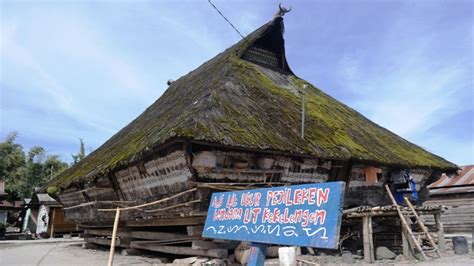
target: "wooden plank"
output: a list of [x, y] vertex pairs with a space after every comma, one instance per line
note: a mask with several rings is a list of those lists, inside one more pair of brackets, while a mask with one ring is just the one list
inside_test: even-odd
[[[189, 235], [185, 234], [173, 233], [164, 232], [144, 231], [118, 231], [116, 236], [123, 237], [127, 237], [140, 239], [157, 240], [167, 240], [171, 239], [176, 240], [189, 238]], [[85, 234], [89, 235], [108, 236], [112, 235], [112, 230], [89, 229], [85, 229]]]
[[[111, 236], [112, 234], [112, 230], [100, 229], [86, 229], [85, 228], [84, 233], [88, 235], [107, 236]], [[122, 231], [118, 231], [117, 234], [117, 236], [122, 237], [131, 237], [131, 236], [130, 232]]]
[[95, 201], [90, 201], [92, 202], [88, 202], [77, 205], [72, 206], [63, 208], [63, 210], [69, 210], [77, 208], [85, 207], [97, 204], [97, 202]]
[[130, 247], [132, 248], [148, 250], [165, 253], [171, 254], [175, 254], [193, 256], [200, 256], [218, 258], [227, 258], [228, 254], [227, 250], [225, 249], [197, 250], [190, 248], [192, 247], [173, 246], [157, 245], [137, 244], [131, 241]]
[[175, 240], [189, 238], [189, 236], [185, 234], [172, 233], [160, 232], [140, 231], [130, 231], [130, 236], [134, 238], [144, 239], [155, 240]]
[[[356, 212], [344, 214], [344, 218], [359, 218], [365, 216], [382, 217], [398, 216], [398, 211], [396, 210], [392, 210], [394, 211], [378, 211], [360, 212]], [[435, 213], [439, 213], [442, 211], [438, 210], [427, 210], [425, 211], [417, 211], [419, 214], [424, 215], [432, 215]]]
[[[85, 236], [84, 241], [104, 246], [111, 246], [111, 239], [107, 238], [90, 237], [86, 237]], [[115, 243], [115, 247], [128, 247], [128, 243], [125, 243], [121, 240], [123, 239], [118, 238]]]
[[189, 238], [177, 239], [162, 240], [158, 240], [136, 241], [132, 241], [136, 244], [147, 245], [157, 245], [155, 244], [166, 245], [177, 244], [186, 243], [190, 243], [197, 239], [201, 239], [203, 238], [193, 237], [187, 237]]
[[186, 227], [187, 231], [187, 234], [190, 236], [201, 236], [203, 231], [204, 227], [203, 225], [199, 225], [195, 226], [188, 226]]
[[204, 216], [189, 216], [185, 217], [168, 218], [158, 219], [141, 220], [133, 221], [127, 221], [125, 222], [125, 226], [130, 227], [156, 227], [167, 226], [190, 225], [199, 225], [204, 224], [206, 217]]
[[93, 228], [111, 228], [109, 229], [113, 228], [113, 224], [103, 223], [105, 224], [93, 224], [95, 225], [87, 224], [78, 224], [78, 227], [82, 229]]

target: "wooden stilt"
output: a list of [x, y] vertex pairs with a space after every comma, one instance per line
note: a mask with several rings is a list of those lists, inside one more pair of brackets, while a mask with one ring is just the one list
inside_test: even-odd
[[115, 250], [115, 245], [117, 233], [119, 219], [120, 217], [120, 209], [118, 206], [116, 209], [116, 213], [114, 223], [112, 234], [112, 236], [110, 250], [108, 262], [108, 266], [112, 266], [113, 264], [113, 258]]
[[410, 259], [411, 255], [410, 247], [407, 235], [406, 229], [401, 225], [402, 231], [402, 241], [403, 253], [404, 257], [408, 259], [409, 257]]
[[438, 247], [440, 252], [445, 252], [446, 250], [446, 242], [444, 234], [444, 228], [441, 219], [441, 214], [439, 213], [435, 214], [434, 215], [434, 219], [435, 221], [438, 238]]
[[370, 216], [365, 216], [363, 217], [362, 218], [363, 235], [364, 253], [364, 260], [369, 263], [371, 263], [375, 261], [374, 254], [373, 238], [372, 231], [372, 217]]

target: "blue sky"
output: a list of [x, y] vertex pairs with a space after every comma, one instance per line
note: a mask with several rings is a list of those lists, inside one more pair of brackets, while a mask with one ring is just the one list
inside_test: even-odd
[[[78, 151], [79, 138], [83, 138], [88, 152], [96, 148], [136, 117], [165, 91], [167, 80], [179, 78], [239, 40], [239, 37], [205, 0], [182, 1], [0, 1], [0, 136], [2, 140], [11, 130], [19, 133], [18, 141], [28, 148], [37, 144], [69, 161], [72, 154]], [[287, 59], [294, 72], [334, 97], [357, 110], [375, 122], [434, 153], [460, 165], [474, 163], [474, 141], [473, 2], [468, 0], [443, 1], [439, 0], [423, 1], [330, 0], [300, 1], [282, 1], [284, 5], [290, 5], [294, 8], [285, 18]], [[213, 1], [245, 36], [271, 19], [280, 1], [233, 1], [215, 0]]]

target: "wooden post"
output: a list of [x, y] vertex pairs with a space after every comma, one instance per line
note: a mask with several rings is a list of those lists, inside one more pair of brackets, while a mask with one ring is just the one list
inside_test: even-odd
[[435, 221], [438, 238], [438, 247], [440, 252], [445, 252], [446, 250], [446, 243], [444, 233], [444, 228], [441, 219], [441, 213], [438, 213], [434, 214], [434, 219]]
[[403, 226], [402, 223], [400, 226], [402, 230], [402, 241], [403, 253], [404, 257], [408, 259], [409, 258], [411, 257], [410, 246], [408, 241], [409, 241], [407, 237], [408, 235], [406, 230]]
[[364, 260], [369, 263], [373, 263], [375, 259], [374, 256], [374, 252], [372, 228], [372, 217], [369, 215], [362, 217], [363, 236], [364, 252]]
[[251, 242], [250, 253], [249, 260], [247, 265], [250, 266], [260, 266], [264, 265], [265, 260], [265, 256], [267, 245], [262, 243], [259, 243]]
[[54, 232], [54, 228], [55, 212], [56, 208], [53, 207], [52, 210], [52, 219], [50, 221], [51, 225], [50, 238], [53, 238]]
[[113, 264], [113, 258], [115, 250], [115, 245], [117, 233], [118, 225], [120, 214], [120, 209], [118, 206], [116, 209], [116, 214], [113, 227], [111, 243], [109, 257], [108, 262], [108, 266], [112, 266]]

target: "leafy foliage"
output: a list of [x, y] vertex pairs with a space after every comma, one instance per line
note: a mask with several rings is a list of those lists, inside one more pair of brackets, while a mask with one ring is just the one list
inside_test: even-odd
[[73, 159], [73, 164], [75, 164], [84, 159], [86, 155], [85, 156], [85, 151], [83, 139], [79, 139], [80, 143], [80, 148], [78, 153], [77, 154], [73, 154], [71, 155]]
[[30, 196], [34, 188], [42, 186], [49, 180], [68, 168], [68, 164], [60, 159], [58, 155], [48, 155], [42, 146], [34, 146], [25, 154], [22, 145], [15, 142], [18, 133], [14, 132], [9, 134], [5, 140], [0, 145], [0, 178], [6, 182], [6, 190], [21, 197], [26, 197]]

